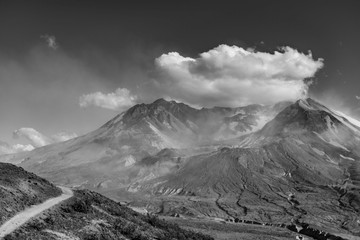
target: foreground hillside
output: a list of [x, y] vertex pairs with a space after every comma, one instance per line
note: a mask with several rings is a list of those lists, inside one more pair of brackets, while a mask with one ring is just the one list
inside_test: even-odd
[[37, 239], [74, 239], [87, 239], [118, 240], [122, 239], [139, 240], [157, 239], [160, 240], [177, 239], [210, 240], [214, 238], [193, 231], [181, 229], [178, 225], [169, 223], [154, 216], [140, 214], [105, 197], [99, 194], [85, 190], [80, 190], [75, 192], [73, 197], [45, 212], [38, 216], [10, 235], [5, 237], [6, 240]]
[[4, 163], [0, 163], [0, 225], [17, 213], [32, 205], [38, 204], [45, 201], [47, 199], [57, 196], [61, 194], [61, 190], [46, 180], [24, 170], [11, 164]]
[[[78, 190], [54, 204], [49, 208], [45, 208], [34, 215], [23, 225], [17, 224], [14, 231], [4, 237], [6, 239], [110, 239], [184, 239], [209, 240], [213, 238], [196, 232], [182, 229], [175, 224], [170, 224], [163, 220], [158, 219], [155, 215], [142, 215], [99, 194], [85, 190]], [[4, 222], [12, 218], [13, 215], [26, 217], [27, 210], [42, 206], [44, 202], [49, 202], [53, 199], [58, 199], [62, 191], [46, 180], [13, 165], [5, 163], [0, 163], [0, 208], [2, 220], [0, 224], [1, 227], [5, 226]]]

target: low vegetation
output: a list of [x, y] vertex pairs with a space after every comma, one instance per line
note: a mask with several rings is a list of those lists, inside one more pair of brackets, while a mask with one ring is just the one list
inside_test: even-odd
[[59, 235], [64, 239], [111, 240], [120, 239], [143, 240], [154, 239], [163, 240], [176, 239], [183, 240], [187, 239], [200, 240], [209, 240], [214, 238], [189, 230], [184, 230], [177, 225], [160, 219], [154, 215], [142, 215], [99, 194], [86, 190], [75, 191], [74, 197], [70, 199], [50, 210], [42, 214], [12, 234], [6, 237], [7, 240], [13, 239], [59, 239]]
[[24, 170], [11, 164], [5, 163], [0, 163], [0, 224], [1, 224], [19, 212], [32, 205], [38, 204], [49, 198], [57, 196], [61, 194], [61, 190], [46, 180]]

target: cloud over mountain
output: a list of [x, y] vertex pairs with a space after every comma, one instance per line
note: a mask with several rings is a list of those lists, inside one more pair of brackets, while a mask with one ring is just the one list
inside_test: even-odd
[[13, 133], [14, 138], [18, 138], [22, 137], [29, 141], [32, 146], [37, 147], [41, 147], [50, 144], [64, 141], [77, 137], [77, 134], [73, 133], [60, 132], [50, 137], [48, 137], [44, 135], [36, 130], [32, 128], [22, 128], [15, 130]]
[[35, 148], [30, 144], [15, 144], [12, 146], [12, 150], [13, 149], [15, 153], [25, 151], [31, 151]]
[[131, 94], [129, 90], [125, 88], [118, 88], [115, 92], [109, 93], [96, 92], [94, 93], [86, 94], [80, 97], [79, 102], [80, 106], [82, 107], [95, 106], [107, 109], [116, 110], [124, 110], [129, 107], [130, 107], [135, 104], [137, 100], [137, 96], [132, 94]]
[[51, 143], [51, 139], [42, 134], [36, 130], [32, 128], [22, 128], [15, 130], [13, 133], [14, 138], [18, 138], [23, 137], [29, 141], [33, 146], [38, 147], [44, 146], [49, 144]]
[[164, 95], [193, 104], [204, 106], [211, 106], [215, 105], [228, 106], [237, 106], [252, 103], [273, 103], [286, 100], [294, 100], [307, 94], [308, 84], [304, 82], [304, 79], [313, 77], [318, 70], [323, 67], [323, 59], [314, 60], [311, 53], [305, 54], [289, 47], [285, 47], [280, 50], [273, 53], [260, 52], [235, 46], [222, 45], [200, 54], [198, 58], [185, 57], [176, 52], [172, 52], [162, 55], [154, 61], [160, 73], [160, 77], [155, 80], [156, 86]]
[[29, 144], [25, 145], [23, 144], [19, 144], [11, 145], [3, 141], [0, 141], [0, 155], [7, 154], [11, 154], [26, 151], [30, 151], [34, 149], [34, 147], [33, 146]]

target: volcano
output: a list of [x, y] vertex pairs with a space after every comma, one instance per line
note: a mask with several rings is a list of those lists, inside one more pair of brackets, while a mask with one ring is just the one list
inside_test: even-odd
[[[135, 184], [137, 191], [149, 191], [152, 195], [166, 196], [175, 199], [174, 195], [188, 197], [186, 203], [168, 204], [169, 211], [184, 211], [188, 214], [212, 216], [214, 209], [218, 210], [217, 215], [245, 221], [255, 220], [260, 223], [284, 224], [289, 223], [305, 223], [328, 232], [347, 232], [353, 234], [358, 234], [358, 214], [360, 209], [359, 192], [359, 143], [360, 137], [359, 124], [353, 119], [332, 110], [311, 99], [298, 101], [287, 107], [259, 131], [224, 142], [218, 150], [189, 157], [182, 167], [177, 171], [141, 184]], [[200, 202], [208, 204], [200, 207], [195, 206]]]
[[61, 184], [68, 184], [74, 186], [85, 186], [89, 188], [121, 188], [127, 186], [135, 180], [153, 178], [165, 174], [179, 164], [172, 161], [165, 161], [157, 167], [151, 170], [142, 168], [140, 163], [146, 158], [155, 156], [164, 149], [178, 149], [179, 155], [173, 159], [190, 154], [217, 149], [212, 143], [227, 139], [237, 137], [259, 130], [272, 116], [290, 103], [284, 102], [271, 106], [252, 105], [238, 108], [226, 108], [220, 107], [196, 109], [182, 103], [159, 99], [150, 104], [139, 104], [116, 116], [98, 129], [86, 135], [64, 142], [50, 145], [40, 148], [28, 153], [22, 153], [15, 155], [7, 155], [2, 157], [3, 161], [7, 161], [19, 164], [27, 169]]
[[98, 129], [88, 134], [68, 141], [39, 148], [27, 153], [5, 156], [7, 161], [11, 161], [56, 183], [70, 186], [95, 190], [117, 200], [130, 202], [130, 205], [144, 207], [151, 212], [164, 215], [179, 215], [207, 219], [225, 219], [233, 221], [254, 222], [266, 225], [287, 226], [318, 229], [336, 236], [359, 236], [360, 187], [360, 124], [355, 120], [341, 113], [330, 109], [312, 99], [300, 99], [294, 103], [284, 102], [269, 106], [256, 105], [234, 108], [219, 107], [196, 109], [182, 103], [160, 99], [150, 104], [139, 104], [118, 115]]

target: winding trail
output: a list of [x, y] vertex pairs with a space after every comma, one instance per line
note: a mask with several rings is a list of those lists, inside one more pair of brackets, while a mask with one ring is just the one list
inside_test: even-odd
[[65, 187], [61, 187], [59, 186], [63, 192], [63, 194], [57, 197], [49, 199], [42, 203], [37, 205], [32, 206], [17, 214], [10, 219], [1, 226], [0, 227], [0, 239], [2, 239], [7, 235], [11, 233], [24, 224], [29, 220], [39, 214], [46, 210], [67, 199], [68, 199], [73, 196], [73, 193], [71, 189]]

